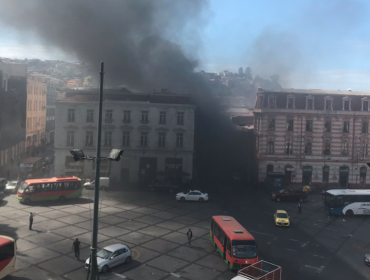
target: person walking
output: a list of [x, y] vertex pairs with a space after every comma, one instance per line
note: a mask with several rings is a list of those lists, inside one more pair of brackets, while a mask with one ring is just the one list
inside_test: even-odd
[[33, 219], [35, 215], [36, 217], [36, 214], [31, 212], [30, 211], [29, 218], [29, 230], [32, 230]]
[[75, 259], [79, 259], [80, 251], [80, 242], [77, 237], [76, 239], [73, 243], [72, 248], [73, 251], [74, 249]]
[[191, 247], [191, 241], [193, 234], [190, 228], [187, 233], [188, 241], [188, 247]]
[[298, 213], [301, 214], [301, 210], [302, 206], [301, 207], [301, 203], [299, 200], [298, 205]]

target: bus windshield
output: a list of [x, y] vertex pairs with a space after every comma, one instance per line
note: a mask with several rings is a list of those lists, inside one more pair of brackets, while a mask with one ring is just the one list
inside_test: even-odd
[[28, 184], [26, 182], [22, 182], [18, 190], [19, 193], [23, 193], [26, 188], [27, 188]]
[[256, 244], [254, 240], [235, 240], [233, 241], [232, 242], [232, 247], [233, 257], [243, 259], [257, 258], [257, 248]]

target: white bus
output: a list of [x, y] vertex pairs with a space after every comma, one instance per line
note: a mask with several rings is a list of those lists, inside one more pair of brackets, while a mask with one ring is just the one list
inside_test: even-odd
[[326, 212], [330, 214], [337, 215], [344, 215], [348, 216], [357, 215], [370, 215], [370, 190], [360, 189], [334, 189], [326, 191], [323, 195], [323, 198]]

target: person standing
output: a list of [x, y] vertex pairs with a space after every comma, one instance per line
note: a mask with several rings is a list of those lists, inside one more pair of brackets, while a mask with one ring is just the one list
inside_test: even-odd
[[298, 205], [298, 213], [301, 214], [301, 210], [302, 206], [301, 207], [301, 203], [299, 200]]
[[74, 249], [75, 259], [79, 259], [80, 251], [80, 242], [77, 237], [76, 239], [73, 243], [72, 248], [73, 251]]
[[35, 213], [30, 212], [29, 219], [29, 230], [32, 230], [33, 219], [35, 215]]
[[187, 233], [188, 241], [188, 247], [191, 247], [191, 241], [193, 234], [190, 228]]

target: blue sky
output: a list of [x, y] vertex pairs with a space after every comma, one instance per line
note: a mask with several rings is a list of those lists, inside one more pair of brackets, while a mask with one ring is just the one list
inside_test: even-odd
[[[260, 75], [267, 78], [273, 74], [279, 74], [283, 87], [334, 89], [343, 89], [351, 88], [355, 91], [370, 91], [370, 1], [354, 0], [279, 0], [252, 0], [210, 0], [209, 9], [205, 11], [206, 25], [198, 27], [202, 39], [201, 45], [196, 56], [199, 61], [199, 70], [214, 71], [230, 70], [235, 72], [240, 67], [251, 66], [254, 75]], [[21, 40], [16, 31], [0, 25], [0, 31], [3, 36], [0, 45], [0, 56], [27, 57], [74, 59], [67, 54], [63, 54], [57, 50], [42, 47], [36, 39]], [[189, 54], [192, 50], [186, 50]]]

